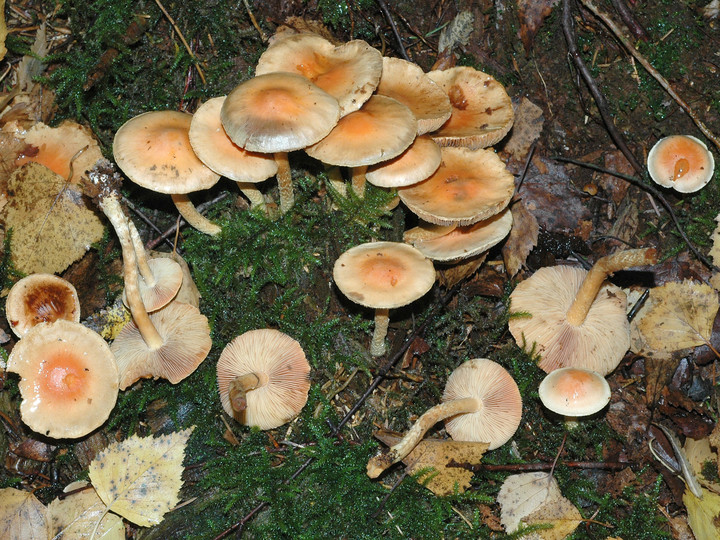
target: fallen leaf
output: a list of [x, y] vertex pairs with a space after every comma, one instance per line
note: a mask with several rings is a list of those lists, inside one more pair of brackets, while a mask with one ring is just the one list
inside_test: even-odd
[[704, 464], [709, 461], [714, 464], [715, 474], [717, 475], [718, 454], [712, 451], [709, 438], [708, 437], [697, 440], [687, 437], [683, 448], [686, 456], [696, 475], [698, 480], [702, 486], [716, 493], [720, 494], [720, 483], [714, 481], [705, 477], [702, 472]]
[[34, 79], [43, 74], [45, 68], [44, 57], [47, 55], [49, 48], [46, 35], [46, 23], [43, 23], [38, 27], [35, 40], [30, 50], [31, 54], [23, 56], [17, 66], [16, 78], [18, 87], [22, 91], [27, 91], [34, 83]]
[[538, 240], [539, 226], [537, 221], [533, 215], [529, 213], [523, 204], [512, 204], [511, 209], [513, 220], [513, 226], [507, 239], [502, 249], [503, 258], [508, 276], [512, 277], [516, 275], [525, 263], [529, 254], [537, 244]]
[[[460, 494], [469, 487], [473, 472], [461, 467], [447, 467], [447, 463], [454, 462], [460, 464], [479, 464], [483, 455], [489, 446], [487, 443], [467, 442], [461, 442], [448, 440], [424, 439], [403, 459], [408, 474], [414, 474], [424, 469], [433, 468], [434, 470], [428, 475], [422, 475], [418, 480], [439, 497], [454, 494], [456, 487]], [[393, 446], [400, 441], [401, 437], [390, 432], [380, 431], [375, 434], [376, 438], [389, 446]]]
[[518, 13], [518, 17], [520, 21], [520, 36], [526, 52], [529, 52], [532, 48], [533, 42], [537, 32], [545, 19], [550, 13], [552, 9], [558, 2], [558, 0], [517, 0]]
[[544, 123], [543, 110], [527, 98], [523, 97], [520, 102], [515, 111], [515, 119], [511, 133], [509, 138], [503, 147], [503, 151], [508, 153], [515, 161], [522, 161], [526, 160], [531, 147], [539, 138], [543, 128]]
[[13, 230], [11, 247], [14, 264], [19, 270], [27, 274], [38, 272], [59, 273], [85, 254], [92, 243], [97, 242], [102, 238], [104, 227], [98, 216], [86, 206], [84, 198], [77, 187], [66, 183], [64, 179], [46, 167], [36, 163], [27, 163], [13, 173], [8, 182], [9, 199], [2, 212], [6, 228]]
[[0, 61], [4, 58], [7, 52], [5, 44], [6, 39], [7, 35], [7, 28], [4, 13], [5, 4], [5, 0], [0, 0]]
[[681, 283], [669, 282], [662, 286], [651, 289], [650, 296], [651, 305], [637, 322], [637, 326], [649, 348], [670, 352], [702, 345], [708, 342], [711, 336], [713, 323], [719, 307], [718, 293], [707, 285], [686, 280]]
[[688, 515], [688, 521], [693, 532], [697, 540], [717, 540], [720, 536], [720, 495], [719, 495], [702, 487], [702, 498], [698, 498], [687, 488], [683, 495], [683, 502], [686, 507]]
[[438, 278], [438, 282], [442, 287], [451, 288], [461, 281], [475, 273], [482, 265], [486, 260], [488, 252], [484, 252], [480, 254], [460, 261], [456, 263], [445, 265], [437, 271]]
[[141, 438], [135, 435], [124, 441], [111, 445], [92, 462], [89, 468], [90, 479], [100, 498], [106, 504], [108, 509], [141, 526], [151, 526], [161, 522], [166, 513], [179, 503], [179, 491], [182, 485], [182, 464], [187, 441], [194, 428], [190, 428], [167, 436]]
[[47, 540], [49, 532], [46, 508], [37, 499], [33, 494], [13, 488], [0, 489], [0, 528], [3, 538], [9, 540]]
[[525, 525], [531, 525], [542, 524], [551, 525], [551, 528], [537, 531], [538, 535], [545, 540], [561, 540], [573, 533], [583, 519], [578, 509], [566, 497], [560, 496], [547, 500], [536, 510], [522, 520]]
[[[94, 488], [87, 483], [88, 488], [66, 496], [62, 499], [57, 498], [48, 505], [48, 515], [50, 523], [50, 532], [51, 538], [60, 538], [64, 540], [89, 540], [93, 538], [97, 540], [121, 540], [125, 538], [125, 528], [122, 520], [118, 515], [106, 512], [107, 507], [98, 496]], [[80, 489], [84, 486], [72, 484], [72, 490]], [[98, 520], [102, 520], [98, 526]]]
[[720, 214], [714, 219], [718, 224], [712, 234], [711, 237], [712, 246], [708, 254], [712, 258], [713, 262], [716, 266], [720, 265]]

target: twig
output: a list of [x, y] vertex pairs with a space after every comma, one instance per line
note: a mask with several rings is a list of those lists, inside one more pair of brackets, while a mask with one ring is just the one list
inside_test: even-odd
[[[159, 234], [163, 235], [163, 231], [147, 216], [141, 211], [126, 197], [122, 196], [123, 203], [129, 207], [131, 211], [135, 213], [139, 218], [151, 228]], [[163, 239], [172, 249], [173, 243], [167, 237]]]
[[403, 59], [410, 61], [410, 59], [402, 42], [402, 39], [400, 35], [394, 20], [384, 0], [376, 0], [376, 2], [383, 13], [386, 19], [390, 25], [397, 42], [399, 49], [399, 51]]
[[[552, 470], [556, 463], [531, 463], [509, 464], [486, 464], [482, 463], [478, 464], [460, 463], [452, 460], [445, 466], [449, 467], [462, 468], [472, 472], [524, 472], [547, 471]], [[562, 461], [558, 464], [569, 468], [582, 469], [594, 469], [616, 471], [622, 470], [634, 464], [627, 462], [597, 462], [575, 461]]]
[[260, 36], [263, 43], [268, 43], [268, 37], [265, 33], [260, 27], [255, 17], [247, 0], [242, 0], [252, 24], [257, 31]]
[[620, 16], [623, 21], [635, 38], [645, 41], [648, 41], [649, 37], [643, 26], [639, 23], [630, 10], [624, 0], [610, 0], [613, 6]]
[[182, 33], [174, 20], [166, 10], [162, 4], [160, 0], [155, 0], [155, 2], [168, 20], [174, 29], [184, 46], [189, 55], [194, 60], [194, 64], [203, 83], [203, 86], [207, 84], [205, 79], [204, 74], [200, 66], [197, 58], [192, 50], [188, 44]]
[[583, 5], [604, 22], [607, 26], [628, 51], [665, 90], [690, 117], [703, 134], [720, 150], [720, 141], [708, 127], [704, 124], [693, 110], [681, 97], [670, 84], [629, 41], [624, 35], [609, 15], [599, 10], [591, 0], [580, 0]]

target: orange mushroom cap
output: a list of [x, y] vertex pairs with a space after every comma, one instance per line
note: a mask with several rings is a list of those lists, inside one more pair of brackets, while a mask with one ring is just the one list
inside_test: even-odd
[[648, 153], [647, 163], [648, 171], [653, 181], [664, 187], [672, 188], [681, 193], [688, 193], [697, 191], [706, 185], [712, 178], [714, 171], [714, 159], [712, 154], [704, 143], [693, 136], [681, 135], [674, 135], [659, 140]]

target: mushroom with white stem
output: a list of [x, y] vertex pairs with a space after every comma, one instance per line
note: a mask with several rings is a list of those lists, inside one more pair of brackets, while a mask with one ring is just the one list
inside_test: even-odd
[[541, 401], [547, 409], [564, 417], [566, 428], [571, 429], [578, 427], [578, 418], [592, 415], [603, 409], [609, 402], [611, 395], [611, 391], [606, 379], [598, 373], [585, 368], [567, 367], [554, 370], [547, 375], [539, 385], [538, 394]]
[[443, 402], [431, 408], [423, 414], [406, 434], [402, 440], [385, 452], [379, 454], [370, 459], [367, 466], [368, 477], [376, 478], [389, 466], [405, 458], [433, 425], [442, 420], [446, 420], [446, 428], [453, 440], [459, 441], [488, 443], [490, 451], [508, 442], [518, 428], [522, 414], [522, 401], [518, 387], [511, 375], [500, 365], [488, 359], [476, 358], [463, 363], [449, 376], [443, 396]]

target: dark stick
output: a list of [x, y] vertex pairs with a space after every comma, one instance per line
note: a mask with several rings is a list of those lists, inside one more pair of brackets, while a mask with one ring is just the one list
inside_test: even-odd
[[611, 0], [612, 5], [618, 13], [625, 24], [635, 38], [645, 41], [648, 41], [649, 37], [643, 26], [638, 21], [630, 10], [625, 1], [626, 0]]
[[402, 42], [402, 39], [392, 16], [384, 0], [376, 0], [376, 2], [383, 13], [383, 14], [390, 25], [397, 42], [399, 49], [402, 58], [408, 61], [411, 61]]

